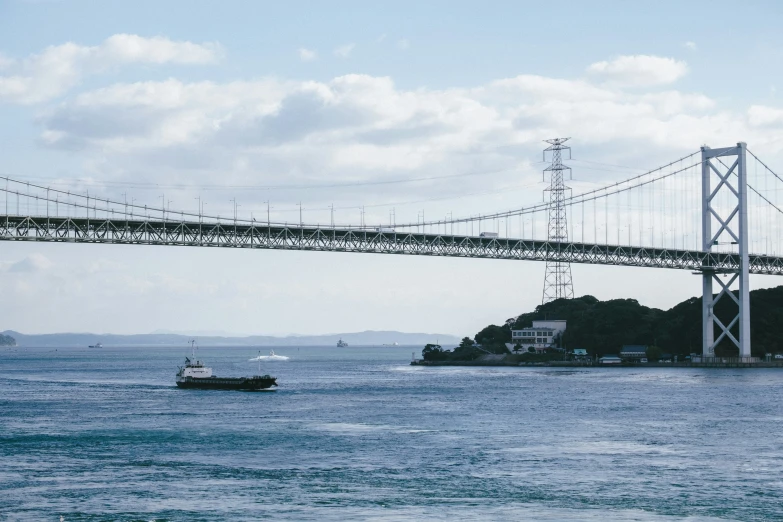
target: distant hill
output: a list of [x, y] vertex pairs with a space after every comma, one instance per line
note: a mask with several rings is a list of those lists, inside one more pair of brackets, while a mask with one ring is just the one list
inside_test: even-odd
[[52, 346], [86, 346], [100, 343], [105, 346], [174, 346], [185, 345], [194, 337], [201, 346], [335, 346], [340, 337], [350, 345], [378, 345], [398, 343], [400, 345], [421, 345], [438, 342], [445, 345], [459, 343], [458, 337], [445, 334], [409, 333], [393, 331], [370, 331], [309, 336], [288, 336], [284, 337], [266, 336], [249, 336], [241, 337], [219, 336], [190, 336], [163, 333], [126, 335], [81, 333], [63, 333], [28, 335], [13, 331], [6, 331], [1, 334], [15, 338], [17, 346], [47, 347]]
[[0, 334], [0, 346], [16, 346], [16, 341], [13, 336]]

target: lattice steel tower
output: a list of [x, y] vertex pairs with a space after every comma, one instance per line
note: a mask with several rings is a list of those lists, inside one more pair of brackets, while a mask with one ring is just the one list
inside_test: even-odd
[[[571, 138], [555, 138], [557, 139], [544, 140], [551, 145], [544, 150], [544, 161], [548, 152], [552, 153], [551, 165], [544, 169], [544, 177], [548, 171], [550, 178], [550, 187], [544, 190], [549, 192], [549, 206], [548, 241], [565, 244], [568, 240], [567, 220], [565, 202], [565, 192], [570, 189], [564, 185], [565, 171], [567, 171], [570, 179], [571, 168], [562, 164], [562, 151], [568, 150], [570, 159], [570, 147], [563, 144]], [[558, 261], [547, 260], [542, 304], [561, 298], [573, 298], [573, 290], [570, 263]]]

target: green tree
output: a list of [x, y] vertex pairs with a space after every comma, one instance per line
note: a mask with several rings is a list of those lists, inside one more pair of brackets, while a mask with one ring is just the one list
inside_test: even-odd
[[466, 361], [473, 360], [483, 354], [478, 348], [473, 340], [465, 336], [461, 341], [460, 345], [455, 348], [451, 358], [455, 360]]
[[646, 352], [646, 356], [649, 362], [657, 362], [661, 357], [663, 352], [661, 348], [657, 346], [653, 345], [647, 347]]
[[422, 352], [422, 359], [429, 361], [434, 361], [443, 359], [445, 353], [441, 346], [437, 344], [426, 344]]
[[511, 343], [511, 330], [509, 324], [502, 326], [490, 325], [478, 332], [475, 337], [475, 341], [485, 350], [495, 354], [509, 353], [505, 343]]

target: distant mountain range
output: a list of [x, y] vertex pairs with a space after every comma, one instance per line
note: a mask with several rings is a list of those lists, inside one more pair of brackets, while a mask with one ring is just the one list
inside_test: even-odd
[[396, 343], [400, 345], [421, 345], [438, 342], [444, 345], [458, 344], [459, 340], [456, 336], [444, 334], [408, 333], [393, 331], [370, 331], [308, 336], [248, 336], [242, 337], [220, 336], [191, 336], [161, 333], [126, 335], [79, 333], [62, 333], [29, 335], [9, 330], [1, 333], [14, 338], [18, 346], [42, 347], [55, 346], [86, 346], [100, 343], [105, 346], [184, 346], [194, 337], [201, 346], [334, 346], [340, 338], [350, 345], [379, 345]]

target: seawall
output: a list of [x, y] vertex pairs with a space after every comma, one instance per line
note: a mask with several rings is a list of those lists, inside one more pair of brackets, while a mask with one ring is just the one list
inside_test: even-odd
[[612, 364], [598, 364], [591, 361], [558, 361], [536, 362], [520, 362], [513, 356], [496, 355], [492, 356], [487, 355], [471, 361], [430, 361], [418, 360], [412, 361], [410, 365], [425, 366], [526, 366], [551, 367], [576, 367], [585, 368], [590, 367], [613, 368], [779, 368], [783, 369], [783, 361], [739, 362], [725, 361], [706, 362], [694, 363], [688, 362], [666, 363], [634, 363]]

